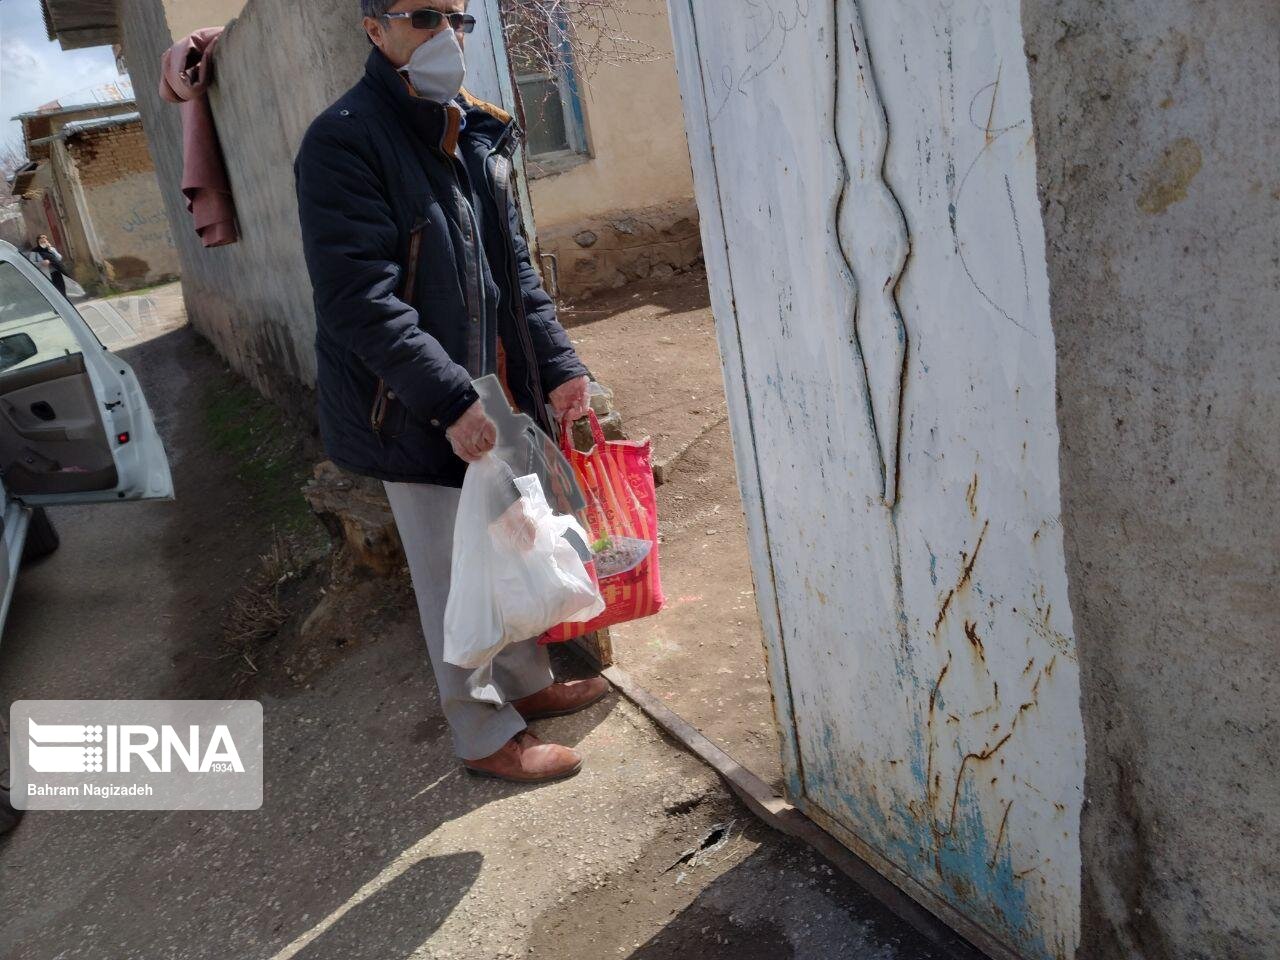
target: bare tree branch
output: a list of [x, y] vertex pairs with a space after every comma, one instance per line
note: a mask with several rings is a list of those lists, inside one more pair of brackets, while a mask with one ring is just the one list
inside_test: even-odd
[[578, 79], [587, 85], [602, 65], [652, 62], [663, 57], [652, 44], [634, 37], [627, 29], [626, 19], [644, 15], [630, 9], [626, 0], [499, 0], [508, 53], [516, 74], [540, 74], [558, 78], [571, 70]]

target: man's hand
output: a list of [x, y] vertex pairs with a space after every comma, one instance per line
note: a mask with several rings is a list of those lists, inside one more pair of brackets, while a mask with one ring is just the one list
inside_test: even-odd
[[536, 524], [530, 515], [524, 498], [520, 498], [509, 507], [499, 518], [490, 525], [490, 529], [504, 542], [519, 552], [524, 553], [532, 549], [535, 544], [538, 530]]
[[485, 412], [481, 401], [477, 400], [463, 414], [459, 419], [446, 430], [446, 435], [456, 455], [468, 463], [476, 462], [493, 449], [496, 443], [496, 426]]
[[589, 396], [589, 378], [585, 375], [563, 383], [551, 392], [549, 399], [558, 420], [576, 420], [587, 415], [590, 409]]

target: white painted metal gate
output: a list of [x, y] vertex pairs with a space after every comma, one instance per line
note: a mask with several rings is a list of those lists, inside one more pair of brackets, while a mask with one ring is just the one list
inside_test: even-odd
[[1019, 4], [1013, 0], [745, 0], [669, 0], [760, 608], [765, 627], [789, 792], [802, 807], [890, 877], [992, 953], [1029, 958], [1074, 957], [1079, 919], [1079, 821], [1084, 749], [1059, 516], [1054, 350]]

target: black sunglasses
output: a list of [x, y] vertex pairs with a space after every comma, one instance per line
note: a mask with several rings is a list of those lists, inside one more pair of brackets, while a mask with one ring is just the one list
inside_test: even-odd
[[413, 28], [423, 30], [437, 29], [446, 19], [453, 30], [467, 34], [472, 33], [476, 25], [476, 17], [462, 13], [446, 13], [430, 8], [422, 8], [417, 10], [382, 14], [383, 19], [389, 20], [400, 19], [408, 19]]

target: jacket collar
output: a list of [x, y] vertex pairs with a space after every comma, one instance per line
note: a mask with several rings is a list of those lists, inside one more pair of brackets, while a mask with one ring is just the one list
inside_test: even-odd
[[475, 97], [463, 88], [458, 99], [466, 113], [466, 125], [469, 131], [478, 138], [484, 141], [486, 146], [491, 149], [518, 133], [518, 128], [510, 114], [498, 106]]
[[444, 104], [413, 96], [400, 73], [394, 68], [375, 46], [370, 52], [365, 65], [365, 80], [374, 90], [419, 137], [427, 143], [442, 149], [448, 129], [448, 114]]
[[[451, 134], [449, 113], [443, 104], [413, 96], [403, 77], [375, 47], [370, 52], [365, 65], [365, 80], [422, 140], [447, 152], [446, 143]], [[512, 147], [519, 131], [509, 113], [494, 105], [474, 97], [464, 89], [459, 96], [457, 105], [465, 114], [464, 132], [467, 138], [479, 140], [488, 150], [510, 142]]]

